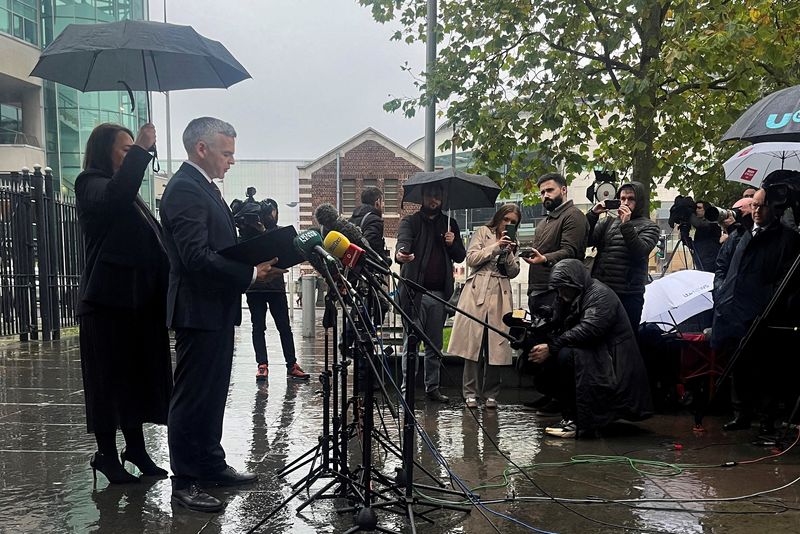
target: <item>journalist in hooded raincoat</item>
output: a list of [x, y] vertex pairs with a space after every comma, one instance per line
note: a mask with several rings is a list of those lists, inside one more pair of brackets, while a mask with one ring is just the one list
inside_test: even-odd
[[653, 412], [646, 370], [624, 308], [615, 293], [604, 284], [591, 278], [582, 262], [568, 258], [555, 265], [550, 276], [550, 288], [559, 291], [560, 310], [557, 314], [562, 327], [547, 345], [537, 345], [531, 352], [531, 359], [535, 361], [534, 353], [538, 350], [548, 355], [542, 361], [536, 377], [537, 389], [558, 399], [562, 402], [564, 422], [574, 422], [579, 432], [601, 428], [618, 419], [637, 421], [649, 417]]

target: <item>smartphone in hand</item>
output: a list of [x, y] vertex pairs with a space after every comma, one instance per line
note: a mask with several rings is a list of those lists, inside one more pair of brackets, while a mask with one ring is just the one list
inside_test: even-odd
[[608, 199], [604, 201], [604, 207], [607, 209], [619, 209], [621, 202], [619, 199]]
[[510, 240], [514, 241], [516, 240], [517, 230], [517, 225], [515, 224], [507, 224], [505, 228], [506, 235]]

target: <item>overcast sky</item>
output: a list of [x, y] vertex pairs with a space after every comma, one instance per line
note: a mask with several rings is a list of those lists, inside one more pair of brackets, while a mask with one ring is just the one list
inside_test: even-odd
[[[194, 116], [211, 115], [231, 122], [238, 132], [236, 156], [240, 158], [313, 159], [370, 126], [405, 146], [424, 135], [423, 112], [409, 120], [399, 113], [387, 113], [381, 107], [392, 96], [414, 96], [416, 92], [411, 75], [400, 68], [407, 60], [417, 74], [424, 66], [425, 46], [417, 42], [412, 45], [388, 40], [399, 26], [379, 24], [372, 19], [370, 10], [350, 0], [168, 0], [167, 19], [171, 23], [191, 25], [204, 36], [222, 42], [253, 77], [228, 88], [171, 92], [172, 148], [173, 160], [186, 157], [180, 139], [184, 127]], [[166, 159], [164, 96], [153, 94], [154, 121], [159, 132], [159, 144]], [[150, 0], [150, 20], [163, 21], [163, 0]]]

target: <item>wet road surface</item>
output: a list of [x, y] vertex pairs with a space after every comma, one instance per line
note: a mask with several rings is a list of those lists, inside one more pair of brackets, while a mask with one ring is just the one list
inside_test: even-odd
[[[800, 532], [800, 484], [754, 498], [724, 502], [684, 502], [680, 499], [716, 499], [747, 495], [786, 485], [800, 476], [799, 447], [779, 457], [733, 467], [715, 467], [724, 462], [755, 459], [775, 452], [752, 444], [753, 432], [723, 433], [719, 429], [725, 418], [707, 417], [707, 432], [693, 435], [689, 415], [662, 415], [636, 425], [618, 424], [598, 440], [562, 440], [543, 436], [543, 429], [553, 419], [541, 419], [516, 404], [526, 392], [507, 387], [501, 396], [499, 411], [480, 409], [470, 414], [458, 401], [460, 388], [447, 389], [452, 401], [446, 405], [417, 402], [416, 416], [429, 439], [416, 438], [417, 460], [427, 471], [449, 484], [448, 468], [488, 504], [468, 513], [436, 510], [427, 515], [434, 523], [417, 520], [417, 533], [622, 532], [623, 526], [634, 532], [706, 533]], [[63, 533], [106, 532], [229, 533], [249, 531], [268, 514], [274, 514], [257, 532], [296, 534], [345, 531], [353, 525], [352, 513], [337, 514], [336, 508], [347, 506], [346, 500], [319, 500], [295, 514], [310, 493], [305, 492], [278, 508], [312, 466], [308, 464], [282, 479], [275, 474], [317, 444], [322, 425], [319, 373], [323, 367], [323, 338], [304, 340], [299, 335], [299, 310], [295, 328], [299, 362], [313, 377], [307, 384], [286, 379], [276, 331], [269, 321], [270, 379], [257, 384], [247, 311], [244, 325], [238, 330], [223, 442], [230, 465], [259, 473], [258, 484], [234, 491], [217, 489], [210, 491], [227, 502], [224, 512], [215, 516], [189, 511], [171, 504], [169, 479], [111, 487], [100, 474], [95, 490], [88, 461], [95, 448], [93, 436], [86, 434], [79, 350], [76, 336], [53, 342], [2, 343], [0, 351], [0, 532]], [[168, 468], [166, 427], [147, 426], [145, 430], [149, 450], [157, 464]], [[401, 426], [384, 406], [375, 414], [385, 441], [399, 443]], [[375, 471], [390, 477], [401, 463], [398, 457], [375, 444]], [[380, 510], [380, 525], [393, 532], [411, 532], [403, 516]], [[567, 499], [676, 499], [672, 502], [583, 503], [550, 501], [551, 496]], [[428, 510], [427, 499], [464, 499], [422, 488], [414, 511]], [[360, 441], [357, 435], [349, 443], [352, 468], [360, 463]], [[608, 456], [627, 456], [666, 463], [633, 463]], [[435, 482], [416, 468], [416, 481], [430, 486]], [[437, 448], [442, 461], [436, 461], [428, 446]], [[528, 473], [520, 475], [504, 455]], [[456, 384], [461, 372], [449, 370]], [[680, 468], [666, 464], [707, 466]]]

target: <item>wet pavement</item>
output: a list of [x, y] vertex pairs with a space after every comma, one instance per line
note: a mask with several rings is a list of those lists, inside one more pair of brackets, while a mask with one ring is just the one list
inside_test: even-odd
[[[450, 483], [448, 468], [486, 503], [468, 513], [436, 510], [427, 515], [434, 523], [417, 520], [417, 533], [563, 532], [594, 533], [622, 531], [688, 533], [800, 532], [800, 483], [763, 495], [737, 500], [721, 500], [761, 492], [789, 484], [800, 476], [799, 450], [751, 464], [717, 467], [722, 462], [755, 459], [775, 452], [752, 444], [753, 433], [721, 433], [722, 417], [707, 417], [705, 433], [693, 434], [689, 415], [661, 415], [636, 425], [618, 424], [598, 440], [561, 440], [542, 436], [548, 422], [520, 409], [517, 401], [529, 392], [507, 387], [501, 396], [499, 411], [480, 409], [471, 413], [458, 403], [459, 387], [446, 390], [452, 401], [445, 406], [418, 401], [416, 415], [429, 440], [416, 439], [418, 463], [443, 482]], [[299, 335], [299, 309], [295, 327], [300, 364], [313, 376], [309, 383], [286, 380], [275, 327], [267, 331], [272, 374], [267, 382], [257, 384], [248, 322], [238, 330], [223, 442], [231, 466], [259, 473], [259, 483], [237, 491], [211, 490], [228, 504], [218, 516], [196, 513], [171, 505], [168, 479], [127, 486], [109, 486], [100, 474], [95, 490], [88, 461], [95, 448], [93, 437], [85, 433], [82, 381], [77, 337], [38, 343], [3, 342], [0, 349], [0, 532], [68, 533], [105, 532], [120, 534], [150, 532], [190, 533], [247, 532], [273, 511], [273, 516], [257, 531], [273, 533], [344, 532], [353, 525], [352, 513], [337, 514], [336, 508], [347, 506], [346, 500], [318, 500], [296, 515], [297, 509], [310, 494], [304, 493], [279, 507], [311, 467], [311, 463], [280, 480], [275, 474], [317, 444], [322, 425], [319, 373], [323, 367], [323, 338], [304, 340]], [[147, 444], [156, 463], [168, 467], [166, 427], [147, 426]], [[376, 471], [391, 477], [401, 461], [376, 444], [374, 458]], [[397, 444], [401, 427], [384, 406], [376, 414], [389, 441]], [[380, 525], [393, 532], [410, 532], [404, 517], [381, 509]], [[421, 488], [418, 499], [463, 499]], [[353, 468], [360, 463], [359, 437], [349, 441]], [[431, 486], [434, 482], [417, 468], [417, 481]], [[452, 384], [458, 382], [461, 369], [449, 369]], [[515, 472], [506, 457], [525, 470], [527, 477]], [[663, 463], [631, 462], [612, 455]], [[435, 459], [427, 444], [440, 451], [441, 461]], [[430, 507], [418, 503], [413, 510], [420, 512]], [[688, 502], [684, 500], [714, 499], [718, 501]], [[611, 504], [602, 499], [631, 501]], [[551, 497], [574, 500], [556, 502]]]

